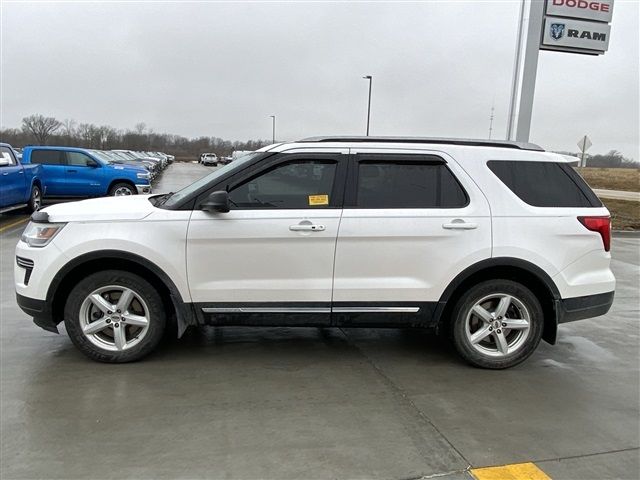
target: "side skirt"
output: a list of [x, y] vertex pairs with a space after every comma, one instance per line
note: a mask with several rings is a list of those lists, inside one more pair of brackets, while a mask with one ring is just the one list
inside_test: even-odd
[[194, 304], [200, 323], [208, 325], [265, 326], [301, 326], [316, 327], [321, 326], [415, 328], [434, 326], [433, 317], [437, 302], [379, 302], [374, 304], [362, 302], [341, 302], [332, 304], [326, 303], [288, 302], [268, 303], [198, 303]]

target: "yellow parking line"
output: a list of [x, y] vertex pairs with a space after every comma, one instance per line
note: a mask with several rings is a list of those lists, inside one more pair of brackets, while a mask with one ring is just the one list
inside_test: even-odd
[[500, 466], [471, 469], [470, 471], [474, 478], [478, 480], [552, 480], [546, 474], [533, 463], [522, 463], [518, 464], [512, 464]]
[[25, 223], [30, 219], [28, 218], [24, 219], [22, 219], [4, 226], [0, 227], [0, 233], [1, 233], [11, 228], [19, 225], [23, 223]]

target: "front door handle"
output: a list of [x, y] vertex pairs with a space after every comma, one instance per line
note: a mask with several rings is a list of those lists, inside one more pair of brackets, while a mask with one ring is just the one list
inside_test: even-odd
[[473, 223], [467, 222], [461, 219], [456, 219], [449, 223], [442, 224], [442, 228], [447, 229], [451, 229], [468, 230], [475, 229], [478, 227], [477, 223]]
[[293, 225], [289, 226], [289, 230], [294, 231], [323, 231], [326, 229], [325, 225], [311, 224], [296, 224], [298, 225]]
[[77, 173], [77, 170], [75, 169], [68, 169], [67, 172], [70, 173]]

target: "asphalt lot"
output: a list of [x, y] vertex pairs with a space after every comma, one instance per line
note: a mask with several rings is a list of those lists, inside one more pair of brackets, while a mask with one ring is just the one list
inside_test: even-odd
[[[179, 341], [167, 342], [158, 353], [136, 364], [106, 365], [87, 361], [64, 335], [55, 335], [37, 328], [16, 306], [13, 291], [13, 249], [24, 225], [9, 226], [23, 218], [16, 214], [2, 217], [0, 224], [0, 296], [1, 478], [303, 478], [452, 479], [472, 478], [466, 468], [532, 461], [552, 479], [637, 479], [639, 475], [640, 417], [640, 238], [616, 237], [613, 242], [613, 269], [619, 282], [614, 305], [608, 315], [561, 326], [558, 345], [543, 344], [527, 363], [506, 371], [486, 371], [468, 367], [438, 338], [420, 331], [314, 328], [206, 328], [190, 331]], [[162, 176], [154, 191], [174, 190], [212, 169], [195, 164], [173, 165]]]

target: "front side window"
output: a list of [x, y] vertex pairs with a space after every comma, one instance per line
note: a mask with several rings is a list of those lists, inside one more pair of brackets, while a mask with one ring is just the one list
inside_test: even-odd
[[8, 147], [1, 146], [0, 149], [0, 154], [1, 158], [9, 162], [8, 165], [0, 165], [3, 166], [15, 166], [17, 163], [15, 159], [13, 154]]
[[514, 193], [523, 201], [531, 206], [542, 207], [601, 207], [602, 203], [570, 165], [562, 163], [531, 161], [492, 161], [486, 162], [490, 170]]
[[360, 161], [358, 167], [358, 175], [356, 204], [358, 208], [460, 208], [466, 206], [468, 202], [466, 194], [459, 183], [444, 163], [440, 162], [396, 161], [379, 161]]
[[229, 194], [231, 205], [235, 208], [273, 208], [296, 209], [327, 207], [331, 204], [331, 198], [337, 167], [337, 161], [315, 160], [298, 160], [278, 165], [260, 174], [232, 189]]
[[73, 166], [77, 166], [84, 167], [91, 166], [97, 163], [87, 155], [83, 153], [79, 152], [67, 152], [67, 159], [68, 165]]
[[37, 164], [48, 165], [64, 165], [65, 163], [64, 152], [55, 150], [33, 150], [31, 154], [31, 163]]

